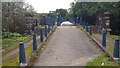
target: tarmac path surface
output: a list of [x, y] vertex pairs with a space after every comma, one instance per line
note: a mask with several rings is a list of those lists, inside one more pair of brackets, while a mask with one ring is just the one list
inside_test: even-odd
[[96, 58], [100, 53], [99, 47], [98, 49], [95, 45], [96, 44], [93, 44], [87, 36], [86, 34], [85, 34], [75, 26], [59, 26], [50, 38], [48, 43], [46, 47], [42, 52], [35, 63], [34, 62], [34, 66], [83, 66], [87, 64], [87, 62], [88, 62]]

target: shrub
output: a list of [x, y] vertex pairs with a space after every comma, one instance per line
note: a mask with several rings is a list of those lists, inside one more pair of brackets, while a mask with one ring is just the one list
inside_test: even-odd
[[17, 37], [21, 37], [22, 35], [18, 33], [5, 32], [2, 32], [2, 38], [6, 38]]

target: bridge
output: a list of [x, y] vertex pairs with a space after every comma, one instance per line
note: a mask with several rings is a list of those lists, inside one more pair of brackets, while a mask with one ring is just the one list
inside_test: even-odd
[[[79, 23], [78, 20], [71, 18], [68, 20], [63, 18], [59, 19], [59, 15], [57, 19], [55, 18], [48, 17], [41, 21], [45, 21], [45, 23], [43, 24], [39, 24], [38, 26], [38, 22], [36, 18], [36, 20], [35, 26], [33, 23], [31, 27], [33, 27], [27, 32], [29, 33], [27, 34], [32, 36], [32, 40], [24, 44], [23, 42], [20, 42], [19, 46], [20, 47], [12, 51], [3, 57], [2, 61], [6, 60], [7, 59], [11, 56], [17, 53], [18, 54], [19, 52], [19, 62], [20, 66], [84, 66], [89, 62], [93, 60], [103, 52], [104, 52], [114, 60], [118, 59], [117, 60], [118, 62], [119, 54], [119, 41], [117, 38], [115, 41], [115, 46], [113, 46], [114, 51], [111, 53], [107, 50], [106, 41], [106, 33], [104, 30], [101, 34], [97, 39], [95, 37], [92, 33], [94, 28], [93, 29], [92, 24], [90, 24], [87, 22], [85, 22], [81, 19]], [[25, 49], [31, 45], [32, 42], [32, 51], [30, 55], [26, 59]], [[72, 23], [72, 25], [70, 24], [66, 26], [59, 26], [62, 22], [66, 23], [67, 22]], [[39, 36], [36, 37], [36, 31], [39, 29], [36, 29], [40, 26]], [[39, 41], [39, 43], [36, 42]]]

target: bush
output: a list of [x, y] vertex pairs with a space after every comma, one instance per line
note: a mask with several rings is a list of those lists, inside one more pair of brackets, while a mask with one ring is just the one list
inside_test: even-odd
[[21, 37], [22, 35], [18, 33], [5, 32], [2, 32], [2, 38], [6, 38], [17, 37]]

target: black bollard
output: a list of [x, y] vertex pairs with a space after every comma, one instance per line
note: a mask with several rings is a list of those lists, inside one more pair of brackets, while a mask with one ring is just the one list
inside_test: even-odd
[[50, 31], [50, 25], [48, 25], [48, 34]]
[[36, 39], [36, 35], [34, 33], [33, 38], [33, 51], [36, 51], [37, 49], [37, 44]]
[[32, 26], [32, 31], [34, 31], [35, 27], [33, 23]]
[[26, 60], [25, 54], [24, 43], [22, 42], [20, 42], [19, 47], [19, 60], [20, 66], [26, 66], [27, 65]]
[[38, 22], [36, 18], [36, 22], [35, 26], [38, 26]]
[[107, 32], [103, 31], [102, 36], [102, 46], [105, 47], [106, 47], [106, 33]]
[[114, 59], [118, 59], [119, 57], [119, 39], [116, 39], [114, 45], [114, 51], [113, 55]]
[[40, 42], [43, 42], [43, 31], [44, 30], [40, 29]]
[[92, 35], [92, 25], [91, 23], [90, 28], [89, 34]]
[[45, 26], [45, 37], [47, 37], [47, 26]]
[[83, 23], [83, 29], [85, 29], [85, 25], [86, 25], [84, 21]]
[[88, 23], [86, 23], [86, 32], [88, 32]]

